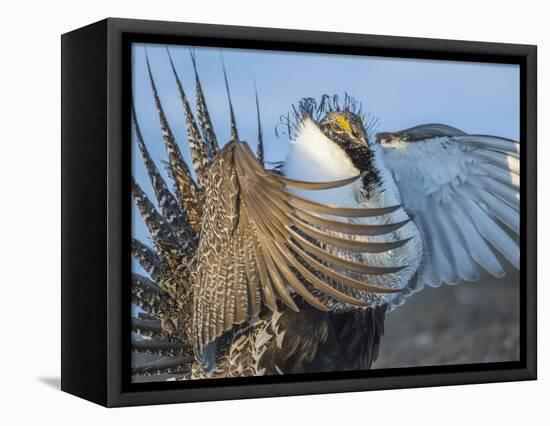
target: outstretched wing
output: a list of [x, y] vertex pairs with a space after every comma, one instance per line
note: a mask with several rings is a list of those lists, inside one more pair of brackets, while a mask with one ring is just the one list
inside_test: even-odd
[[455, 128], [437, 124], [429, 124], [394, 133], [379, 133], [377, 137], [383, 149], [384, 159], [394, 178], [401, 195], [402, 203], [422, 233], [425, 249], [425, 253], [417, 282], [411, 284], [413, 290], [418, 290], [425, 284], [436, 286], [446, 283], [453, 284], [460, 280], [473, 281], [478, 278], [478, 264], [496, 278], [504, 275], [504, 270], [494, 251], [498, 252], [515, 267], [519, 269], [519, 248], [514, 237], [519, 235], [519, 143], [505, 138], [483, 135], [469, 135]]
[[399, 206], [373, 209], [341, 208], [317, 203], [290, 193], [287, 188], [314, 190], [334, 188], [349, 184], [362, 176], [335, 182], [310, 183], [291, 180], [266, 171], [245, 143], [235, 141], [225, 146], [209, 171], [202, 231], [197, 254], [197, 284], [195, 293], [194, 330], [198, 354], [202, 353], [204, 347], [236, 324], [240, 324], [257, 315], [263, 303], [276, 312], [278, 299], [293, 310], [299, 310], [292, 296], [293, 292], [321, 311], [328, 308], [323, 300], [330, 298], [354, 305], [366, 305], [363, 301], [350, 296], [342, 288], [348, 287], [370, 292], [387, 293], [395, 290], [370, 284], [365, 280], [353, 278], [346, 271], [378, 274], [395, 272], [396, 268], [375, 268], [338, 257], [334, 253], [333, 247], [348, 252], [380, 252], [396, 248], [404, 244], [406, 240], [387, 243], [365, 241], [354, 237], [367, 234], [385, 234], [392, 231], [386, 226], [352, 224], [332, 218], [369, 217], [383, 215], [396, 210]]

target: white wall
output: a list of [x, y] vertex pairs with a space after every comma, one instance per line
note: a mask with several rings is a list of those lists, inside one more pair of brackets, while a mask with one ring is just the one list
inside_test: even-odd
[[[543, 192], [550, 178], [546, 161], [550, 161], [547, 144], [549, 101], [546, 79], [550, 74], [548, 16], [541, 1], [407, 1], [309, 2], [279, 0], [263, 2], [192, 0], [169, 1], [159, 0], [57, 2], [51, 1], [2, 1], [0, 96], [2, 111], [0, 122], [0, 153], [1, 235], [0, 242], [2, 273], [1, 288], [2, 346], [0, 352], [2, 373], [0, 417], [12, 417], [6, 424], [50, 421], [62, 424], [121, 424], [132, 421], [136, 424], [202, 424], [218, 423], [277, 424], [368, 424], [379, 423], [469, 425], [483, 422], [513, 424], [548, 417], [549, 372], [544, 360], [548, 353], [548, 291], [545, 285], [550, 280], [548, 270], [541, 268], [540, 278], [539, 343], [539, 382], [532, 382], [408, 390], [165, 406], [130, 409], [106, 410], [55, 390], [51, 385], [59, 377], [60, 243], [60, 34], [108, 16], [381, 34], [539, 44], [539, 143], [540, 163], [539, 187]], [[544, 242], [550, 235], [548, 225], [540, 221], [541, 265], [545, 262]], [[548, 197], [541, 197], [539, 217], [549, 217]]]

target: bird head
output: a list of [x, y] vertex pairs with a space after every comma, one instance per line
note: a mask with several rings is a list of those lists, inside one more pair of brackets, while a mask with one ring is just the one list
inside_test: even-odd
[[[292, 179], [314, 182], [326, 182], [361, 175], [361, 179], [348, 186], [326, 191], [303, 191], [297, 193], [302, 197], [323, 203], [342, 206], [357, 207], [385, 207], [399, 204], [399, 200], [392, 197], [395, 191], [384, 164], [379, 145], [369, 133], [373, 126], [373, 120], [365, 122], [360, 108], [355, 107], [351, 101], [338, 104], [334, 101], [327, 104], [325, 97], [318, 102], [311, 98], [304, 98], [293, 110], [293, 116], [288, 116], [295, 121], [283, 120], [282, 124], [291, 137], [289, 151], [282, 167], [282, 174]], [[374, 306], [379, 306], [388, 302], [390, 296], [345, 287], [341, 289], [350, 296], [363, 300]], [[401, 249], [396, 249], [389, 256], [364, 254], [357, 255], [368, 265], [374, 265], [383, 260], [392, 265], [393, 257], [405, 258]], [[404, 212], [400, 211], [390, 217], [352, 219], [351, 223], [388, 224], [405, 220]], [[411, 267], [397, 271], [390, 276], [391, 284], [397, 286], [407, 282], [415, 269]], [[349, 305], [336, 302], [329, 297], [315, 293], [316, 297], [328, 303], [333, 311], [337, 311], [350, 309]], [[385, 286], [389, 281], [387, 274], [369, 276], [373, 281]], [[388, 233], [380, 237], [372, 237], [373, 240], [389, 242], [395, 239], [395, 233]]]
[[369, 144], [369, 136], [365, 127], [362, 116], [353, 112], [344, 110], [328, 111], [322, 119], [318, 122], [318, 127], [327, 138], [334, 144], [344, 151], [347, 156], [358, 170], [364, 174], [363, 182], [366, 193], [367, 191], [380, 183], [380, 175], [374, 161], [374, 154], [372, 148]]
[[338, 144], [341, 148], [345, 150], [354, 145], [368, 146], [368, 136], [363, 124], [361, 116], [348, 111], [331, 111], [324, 116], [319, 123], [319, 127], [328, 138]]
[[375, 150], [377, 143], [369, 144], [369, 136], [360, 104], [350, 97], [346, 95], [341, 103], [337, 96], [324, 96], [318, 101], [312, 98], [304, 98], [293, 109], [292, 115], [282, 117], [282, 126], [289, 134], [294, 145], [289, 152], [286, 160], [285, 173], [308, 180], [336, 179], [359, 173], [363, 173], [363, 185], [361, 189], [362, 195], [368, 198], [370, 194], [378, 189], [381, 183], [381, 177], [375, 159]]

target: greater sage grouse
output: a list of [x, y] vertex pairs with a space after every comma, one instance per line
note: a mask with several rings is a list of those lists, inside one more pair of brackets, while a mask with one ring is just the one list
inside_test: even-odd
[[167, 51], [186, 120], [188, 143], [196, 176], [194, 180], [167, 121], [148, 59], [147, 66], [168, 159], [167, 166], [174, 185], [171, 191], [148, 152], [134, 108], [132, 114], [136, 139], [157, 201], [155, 206], [134, 179], [131, 193], [151, 236], [152, 245], [133, 239], [132, 254], [150, 276], [132, 275], [132, 301], [140, 310], [132, 320], [134, 351], [164, 356], [152, 362], [133, 364], [133, 375], [166, 375], [186, 379], [369, 369], [377, 356], [386, 310], [401, 305], [407, 296], [427, 286], [477, 280], [479, 265], [497, 278], [505, 273], [493, 249], [519, 269], [519, 249], [513, 236], [519, 233], [519, 143], [498, 137], [468, 134], [446, 125], [428, 124], [398, 132], [369, 135], [359, 104], [346, 95], [341, 105], [337, 97], [323, 96], [319, 102], [306, 97], [283, 122], [294, 142], [283, 164], [271, 171], [264, 168], [262, 133], [257, 95], [258, 140], [256, 157], [239, 137], [226, 77], [225, 81], [231, 116], [231, 141], [219, 148], [192, 53], [196, 87], [196, 107], [194, 113], [170, 55]]

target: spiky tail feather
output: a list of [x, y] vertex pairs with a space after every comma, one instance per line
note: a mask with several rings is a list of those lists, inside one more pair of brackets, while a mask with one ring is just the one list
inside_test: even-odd
[[[132, 277], [132, 303], [143, 310], [132, 321], [132, 327], [136, 335], [146, 339], [134, 340], [133, 350], [153, 354], [160, 354], [172, 357], [190, 353], [191, 339], [187, 334], [192, 313], [193, 287], [193, 258], [197, 245], [197, 236], [200, 232], [202, 218], [203, 190], [210, 163], [218, 151], [217, 142], [196, 68], [195, 58], [192, 54], [197, 92], [197, 110], [199, 126], [195, 120], [188, 100], [171, 55], [167, 48], [171, 67], [183, 105], [190, 148], [197, 182], [193, 180], [190, 170], [185, 161], [168, 122], [157, 88], [147, 53], [146, 60], [148, 74], [168, 160], [168, 172], [174, 183], [175, 197], [163, 179], [148, 150], [140, 128], [135, 110], [132, 104], [132, 119], [137, 141], [157, 203], [158, 209], [134, 179], [132, 183], [132, 195], [152, 239], [154, 249], [136, 239], [132, 240], [132, 255], [153, 280], [135, 273]], [[135, 366], [133, 372], [135, 376], [141, 375], [182, 372], [190, 367], [170, 358], [163, 363], [144, 366]]]

